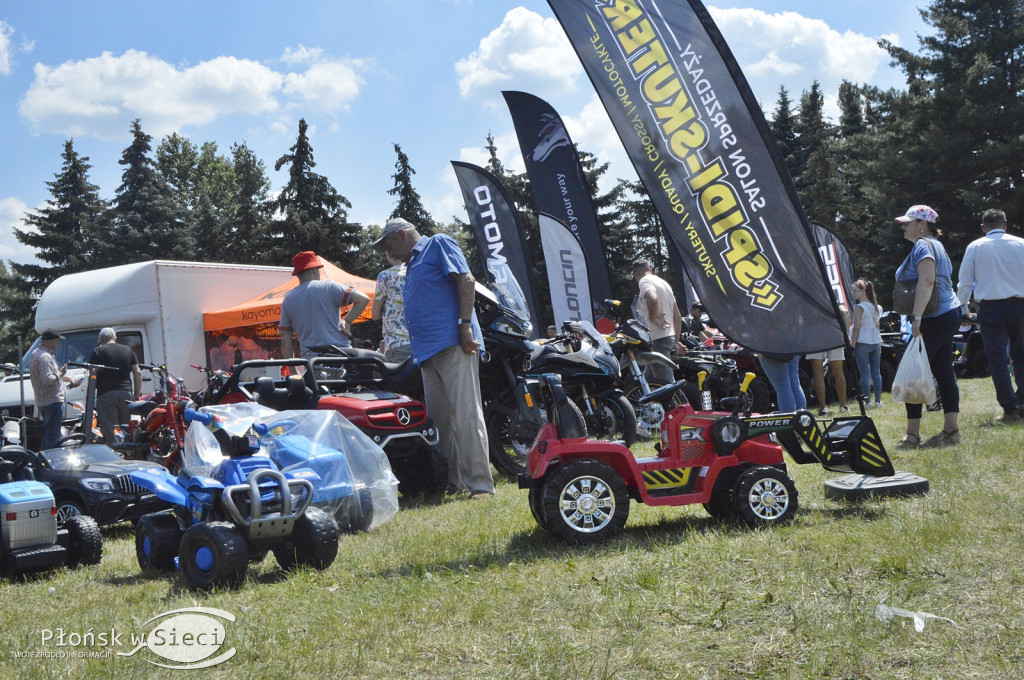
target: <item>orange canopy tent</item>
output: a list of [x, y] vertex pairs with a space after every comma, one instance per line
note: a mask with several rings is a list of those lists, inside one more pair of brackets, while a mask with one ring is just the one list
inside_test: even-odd
[[[280, 321], [281, 303], [287, 293], [298, 285], [298, 279], [294, 276], [284, 283], [266, 292], [237, 305], [224, 309], [203, 313], [204, 330], [208, 332], [264, 324], [276, 324]], [[350, 274], [322, 258], [318, 258], [323, 265], [323, 273], [326, 278], [339, 283], [346, 287], [351, 286], [368, 296], [371, 302], [356, 320], [358, 322], [370, 320], [372, 303], [375, 292], [376, 282]]]

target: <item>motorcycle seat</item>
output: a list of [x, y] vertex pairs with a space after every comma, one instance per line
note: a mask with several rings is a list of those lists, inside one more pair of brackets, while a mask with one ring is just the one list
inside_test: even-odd
[[184, 484], [194, 477], [205, 476], [211, 476], [214, 470], [214, 466], [208, 465], [195, 465], [197, 466], [182, 467], [179, 472], [178, 475], [179, 480]]
[[687, 379], [682, 379], [658, 388], [645, 395], [641, 396], [637, 401], [639, 405], [655, 402], [661, 402], [672, 398], [673, 394], [687, 383]]
[[149, 400], [142, 400], [138, 401], [128, 401], [128, 408], [130, 413], [140, 415], [144, 417], [148, 415], [159, 406], [155, 401]]

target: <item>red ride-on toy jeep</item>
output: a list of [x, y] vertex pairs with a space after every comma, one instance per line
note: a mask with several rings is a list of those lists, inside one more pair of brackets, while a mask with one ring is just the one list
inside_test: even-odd
[[[638, 458], [621, 443], [587, 440], [581, 417], [564, 394], [556, 375], [545, 375], [530, 387], [535, 402], [543, 403], [553, 422], [543, 424], [528, 458], [528, 473], [519, 477], [520, 488], [528, 488], [531, 511], [540, 526], [569, 543], [598, 543], [620, 532], [628, 517], [630, 500], [650, 505], [687, 505], [701, 502], [711, 515], [722, 520], [739, 519], [751, 527], [768, 526], [792, 519], [797, 509], [799, 495], [785, 468], [784, 447], [798, 464], [818, 462], [829, 470], [875, 476], [893, 476], [894, 470], [871, 418], [863, 416], [837, 418], [824, 430], [808, 410], [760, 415], [736, 412], [696, 412], [689, 403], [674, 408], [663, 420], [658, 455]], [[678, 390], [680, 383], [672, 383], [642, 398], [658, 400], [662, 392]], [[749, 373], [741, 389], [745, 391], [754, 376]], [[810, 454], [802, 448], [797, 438], [809, 447]]]
[[[230, 403], [245, 400], [254, 401], [277, 410], [304, 409], [335, 410], [343, 415], [383, 449], [399, 483], [399, 492], [406, 497], [422, 494], [441, 494], [447, 485], [448, 469], [446, 460], [438, 447], [438, 434], [421, 401], [391, 392], [380, 385], [384, 367], [376, 358], [332, 356], [313, 359], [251, 360], [235, 365], [232, 374], [208, 399], [206, 403]], [[283, 366], [289, 375], [281, 377]]]

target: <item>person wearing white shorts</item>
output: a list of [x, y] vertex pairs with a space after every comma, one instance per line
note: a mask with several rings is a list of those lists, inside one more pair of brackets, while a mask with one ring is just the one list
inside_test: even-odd
[[824, 373], [824, 363], [827, 359], [835, 385], [839, 404], [839, 413], [849, 412], [846, 404], [847, 398], [847, 388], [844, 370], [845, 353], [844, 348], [840, 347], [820, 352], [806, 355], [806, 359], [810, 362], [812, 369], [812, 382], [813, 390], [819, 406], [818, 415], [823, 416], [830, 414], [827, 406]]

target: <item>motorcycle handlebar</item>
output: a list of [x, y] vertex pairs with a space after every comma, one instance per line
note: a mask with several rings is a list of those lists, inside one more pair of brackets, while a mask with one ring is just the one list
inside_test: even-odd
[[201, 413], [192, 408], [188, 408], [184, 410], [183, 418], [185, 423], [189, 424], [194, 421], [196, 421], [208, 426], [213, 422], [214, 416], [208, 413]]

